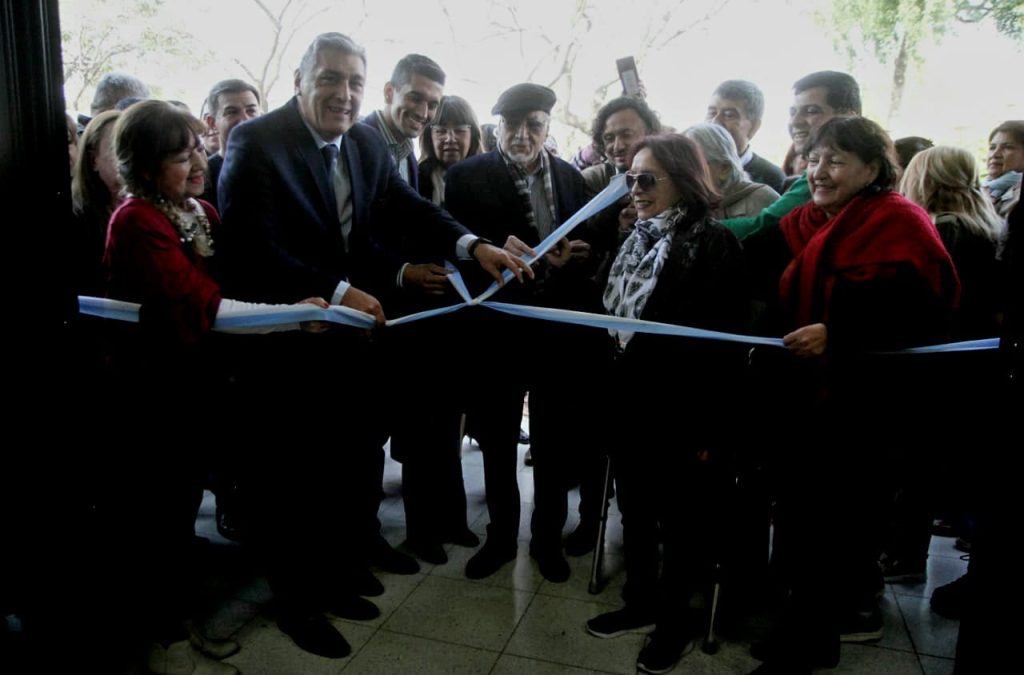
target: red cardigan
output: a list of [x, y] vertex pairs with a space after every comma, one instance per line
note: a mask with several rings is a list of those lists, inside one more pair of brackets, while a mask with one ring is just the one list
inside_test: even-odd
[[[137, 198], [128, 198], [114, 211], [109, 224], [104, 259], [108, 284], [108, 298], [141, 303], [140, 323], [144, 329], [167, 330], [183, 344], [193, 344], [213, 326], [221, 300], [220, 288], [208, 271], [205, 259], [194, 252], [191, 244], [183, 243], [177, 230], [167, 217], [148, 201]], [[219, 215], [209, 203], [199, 200], [214, 229], [219, 225]]]

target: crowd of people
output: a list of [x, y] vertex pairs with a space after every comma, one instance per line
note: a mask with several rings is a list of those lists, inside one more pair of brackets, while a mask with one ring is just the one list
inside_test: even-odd
[[[598, 639], [654, 626], [636, 662], [644, 673], [668, 673], [703, 628], [689, 600], [723, 564], [738, 589], [773, 583], [784, 590], [784, 611], [770, 640], [753, 648], [763, 672], [803, 672], [836, 664], [841, 641], [878, 641], [883, 627], [876, 597], [885, 574], [923, 571], [931, 522], [940, 513], [935, 485], [922, 485], [909, 471], [881, 471], [894, 464], [910, 468], [942, 433], [922, 423], [936, 406], [959, 407], [963, 421], [952, 422], [963, 439], [988, 405], [965, 397], [964, 389], [986, 385], [997, 398], [1002, 375], [1019, 366], [1019, 341], [1006, 362], [987, 361], [984, 374], [961, 361], [929, 373], [902, 348], [997, 336], [1016, 301], [1006, 269], [1011, 241], [1007, 217], [1019, 218], [1024, 121], [1005, 121], [991, 133], [986, 181], [970, 152], [916, 142], [911, 159], [878, 124], [863, 116], [857, 81], [845, 73], [820, 71], [797, 80], [788, 119], [793, 149], [780, 169], [751, 149], [766, 101], [755, 84], [724, 81], [711, 95], [705, 120], [672, 133], [640, 96], [611, 99], [596, 113], [592, 142], [569, 162], [559, 157], [548, 131], [557, 95], [549, 87], [522, 82], [506, 89], [490, 109], [497, 126], [485, 132], [470, 101], [445, 93], [445, 70], [426, 55], [410, 54], [397, 63], [384, 88], [385, 107], [363, 116], [366, 50], [341, 33], [317, 36], [295, 69], [295, 95], [284, 106], [264, 113], [259, 90], [241, 79], [217, 82], [195, 118], [183, 103], [152, 99], [144, 84], [118, 73], [101, 81], [90, 119], [78, 139], [69, 117], [79, 293], [141, 303], [138, 326], [94, 324], [91, 355], [109, 405], [126, 421], [110, 436], [117, 449], [146, 447], [146, 458], [101, 470], [106, 487], [126, 488], [142, 536], [126, 596], [151, 600], [132, 609], [152, 673], [238, 672], [219, 661], [239, 648], [209, 639], [191, 621], [186, 570], [203, 486], [215, 488], [223, 533], [244, 540], [266, 563], [278, 624], [299, 649], [336, 659], [352, 649], [326, 615], [371, 620], [380, 614], [371, 598], [385, 591], [372, 569], [408, 575], [447, 560], [444, 544], [481, 545], [467, 523], [461, 470], [464, 419], [483, 452], [489, 526], [482, 544], [464, 573], [474, 580], [491, 576], [517, 556], [521, 495], [516, 470], [523, 403], [528, 391], [534, 490], [530, 551], [543, 577], [555, 584], [572, 574], [565, 556], [593, 551], [601, 513], [607, 456], [623, 518], [626, 581], [623, 608], [588, 620], [586, 629]], [[459, 302], [449, 279], [456, 266], [473, 294], [499, 280], [499, 300], [782, 339], [784, 347], [756, 347], [500, 316], [481, 307], [394, 328], [380, 328], [386, 318]], [[346, 306], [374, 317], [373, 331], [329, 327], [316, 322], [246, 330], [234, 336], [217, 322], [236, 312], [302, 303]], [[379, 517], [385, 443], [400, 463], [407, 525], [406, 550], [394, 549], [381, 534]], [[630, 192], [538, 258], [535, 247], [621, 173]], [[756, 510], [737, 512], [731, 505], [741, 471], [758, 471], [764, 490]], [[257, 462], [246, 456], [262, 437], [302, 437]], [[563, 540], [570, 488], [581, 486], [580, 526]], [[118, 508], [97, 491], [97, 528], [111, 528]]]

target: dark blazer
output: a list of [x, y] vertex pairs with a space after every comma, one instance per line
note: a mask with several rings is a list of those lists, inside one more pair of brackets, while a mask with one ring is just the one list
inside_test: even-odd
[[750, 177], [753, 182], [767, 185], [781, 195], [784, 192], [783, 187], [786, 177], [782, 169], [761, 157], [754, 152], [749, 163], [743, 167]]
[[[523, 205], [512, 178], [501, 156], [495, 151], [468, 158], [452, 166], [446, 174], [445, 207], [458, 220], [480, 236], [490, 240], [497, 246], [502, 246], [511, 234], [532, 247], [540, 243], [540, 236], [536, 229], [530, 226], [523, 209]], [[586, 203], [582, 176], [574, 167], [560, 159], [551, 156], [552, 182], [555, 194], [556, 224], [561, 224]], [[563, 281], [579, 280], [572, 264], [559, 271], [547, 270], [542, 263], [537, 269], [538, 282], [525, 285], [526, 294], [535, 296], [542, 291], [546, 294], [558, 287], [558, 296], [572, 292]], [[522, 301], [521, 292], [502, 291], [502, 299], [511, 302]], [[549, 301], [543, 303], [565, 306], [564, 302], [549, 295]], [[468, 275], [483, 283], [490, 283], [471, 270]]]
[[[410, 184], [414, 190], [418, 190], [419, 185], [417, 161], [414, 153], [410, 153], [404, 161], [407, 165]], [[376, 114], [371, 114], [359, 121], [366, 125], [374, 129], [381, 134], [380, 126], [383, 122], [382, 117]]]
[[201, 198], [213, 205], [215, 209], [218, 207], [217, 192], [218, 179], [223, 165], [224, 159], [222, 154], [216, 153], [208, 158], [208, 164], [205, 189]]
[[396, 243], [406, 234], [423, 246], [424, 254], [454, 257], [456, 240], [469, 232], [440, 208], [421, 198], [400, 176], [381, 136], [364, 125], [353, 125], [343, 139], [339, 161], [345, 161], [352, 186], [352, 227], [347, 251], [342, 237], [333, 188], [316, 143], [301, 117], [295, 97], [281, 107], [232, 130], [231, 161], [225, 161], [218, 187], [223, 224], [216, 241], [223, 288], [227, 297], [268, 302], [294, 302], [313, 295], [329, 299], [342, 279], [371, 294], [393, 288], [400, 263]]

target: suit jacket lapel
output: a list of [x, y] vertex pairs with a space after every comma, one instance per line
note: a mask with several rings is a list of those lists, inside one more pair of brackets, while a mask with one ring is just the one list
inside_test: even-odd
[[327, 222], [336, 223], [338, 219], [338, 212], [331, 178], [325, 168], [323, 156], [317, 147], [317, 143], [302, 120], [298, 107], [297, 99], [292, 98], [293, 132], [295, 139], [295, 145], [302, 159], [303, 164], [310, 174], [320, 196], [322, 207], [329, 217]]

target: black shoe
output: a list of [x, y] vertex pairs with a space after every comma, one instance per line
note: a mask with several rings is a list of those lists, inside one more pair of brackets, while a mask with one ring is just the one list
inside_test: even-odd
[[663, 631], [655, 630], [651, 635], [648, 642], [642, 649], [637, 659], [636, 666], [639, 671], [658, 675], [672, 671], [682, 656], [692, 644], [692, 640], [676, 635], [666, 635]]
[[970, 573], [966, 573], [954, 581], [935, 589], [930, 600], [931, 609], [941, 616], [951, 619], [957, 620], [961, 619], [970, 589]]
[[420, 567], [415, 559], [394, 549], [382, 539], [372, 546], [372, 550], [367, 558], [369, 564], [387, 572], [402, 575], [410, 575], [420, 572]]
[[330, 600], [327, 606], [327, 611], [340, 618], [352, 620], [371, 620], [380, 616], [380, 610], [373, 602], [357, 595], [344, 593]]
[[480, 544], [479, 537], [467, 527], [465, 527], [445, 537], [445, 541], [453, 543], [459, 546], [474, 548]]
[[885, 583], [906, 584], [923, 583], [926, 579], [927, 562], [925, 558], [918, 560], [908, 560], [901, 558], [891, 557], [884, 554], [879, 562], [883, 578]]
[[325, 617], [319, 614], [312, 614], [301, 617], [279, 617], [277, 622], [280, 630], [289, 636], [299, 648], [307, 652], [326, 658], [342, 658], [348, 656], [351, 652], [351, 647], [347, 641], [335, 627], [330, 624]]
[[216, 528], [219, 534], [226, 539], [237, 542], [241, 542], [245, 537], [245, 526], [241, 517], [236, 513], [234, 509], [222, 508], [218, 506], [215, 517], [216, 523]]
[[436, 565], [442, 565], [448, 562], [448, 557], [444, 549], [440, 543], [432, 541], [416, 539], [408, 539], [405, 546], [418, 558], [428, 563]]
[[385, 588], [378, 578], [365, 566], [358, 566], [348, 574], [347, 581], [347, 587], [354, 593], [361, 596], [372, 597], [377, 597], [383, 595]]
[[594, 550], [596, 543], [598, 527], [598, 523], [591, 523], [588, 521], [582, 521], [575, 530], [566, 537], [564, 545], [565, 552], [567, 555], [576, 557], [585, 555]]
[[531, 547], [530, 554], [533, 559], [537, 561], [541, 575], [548, 581], [554, 583], [562, 583], [568, 580], [571, 573], [569, 565], [559, 549], [555, 548], [539, 548], [535, 549]]
[[470, 579], [482, 579], [493, 575], [504, 565], [517, 557], [517, 549], [514, 545], [510, 547], [504, 547], [487, 541], [477, 553], [473, 555], [467, 563], [465, 571], [466, 577]]
[[882, 638], [883, 630], [883, 624], [880, 611], [876, 608], [866, 612], [855, 612], [843, 618], [840, 627], [840, 642], [851, 643], [860, 643], [877, 642]]
[[631, 632], [653, 629], [656, 623], [654, 611], [633, 609], [629, 605], [622, 609], [602, 614], [586, 622], [586, 631], [597, 638], [613, 638]]
[[530, 436], [524, 431], [520, 428], [518, 439], [518, 444], [530, 444]]

